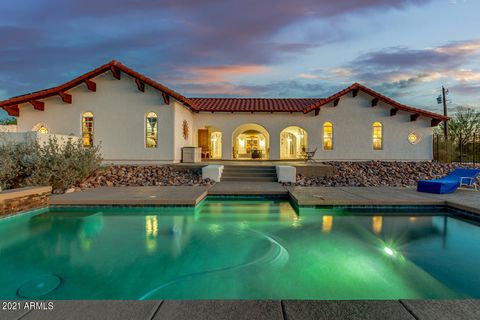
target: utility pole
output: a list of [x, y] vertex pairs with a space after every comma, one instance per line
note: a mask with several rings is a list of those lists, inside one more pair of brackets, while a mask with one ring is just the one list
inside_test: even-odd
[[[442, 95], [439, 95], [437, 99], [437, 103], [439, 104], [443, 104], [443, 112], [444, 116], [448, 116], [447, 107], [447, 103], [446, 96], [448, 93], [448, 89], [444, 89], [446, 88], [443, 86], [442, 87]], [[444, 122], [444, 132], [445, 140], [448, 140], [448, 122], [446, 119]]]
[[[446, 95], [448, 93], [448, 89], [447, 91], [443, 85], [442, 88], [442, 94], [443, 110], [444, 116], [448, 116], [447, 110]], [[444, 125], [444, 132], [445, 140], [448, 140], [448, 122], [449, 121], [445, 120]]]

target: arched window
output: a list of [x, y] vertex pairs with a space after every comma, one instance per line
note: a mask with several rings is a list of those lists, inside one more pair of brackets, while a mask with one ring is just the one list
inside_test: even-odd
[[158, 129], [158, 119], [157, 114], [153, 112], [149, 112], [146, 116], [146, 147], [149, 148], [155, 148], [157, 147]]
[[82, 116], [82, 132], [83, 144], [85, 147], [89, 147], [93, 145], [94, 126], [94, 122], [93, 113], [89, 112], [85, 112]]
[[36, 131], [39, 133], [44, 134], [48, 134], [49, 132], [48, 128], [44, 126], [42, 126]]
[[331, 122], [325, 122], [323, 126], [323, 144], [324, 150], [333, 150], [333, 126]]
[[382, 124], [379, 122], [374, 122], [372, 126], [372, 132], [373, 146], [373, 150], [382, 150], [383, 148], [383, 133]]

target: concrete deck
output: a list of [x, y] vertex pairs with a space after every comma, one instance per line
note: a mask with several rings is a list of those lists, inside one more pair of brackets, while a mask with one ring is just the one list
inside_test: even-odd
[[306, 162], [302, 160], [280, 160], [272, 161], [266, 160], [262, 161], [254, 160], [209, 160], [196, 163], [177, 163], [168, 166], [174, 167], [178, 171], [191, 170], [195, 172], [200, 172], [202, 167], [213, 164], [217, 165], [246, 167], [251, 166], [271, 166], [284, 165], [296, 167], [297, 174], [300, 174], [307, 177], [332, 176], [335, 174], [335, 169], [332, 165], [327, 165], [321, 162]]
[[415, 188], [387, 187], [286, 187], [293, 198], [299, 206], [318, 205], [418, 205], [429, 205], [448, 206], [480, 214], [480, 192], [468, 189], [460, 189], [452, 194], [442, 195], [417, 192]]
[[278, 183], [272, 182], [219, 182], [213, 186], [170, 186], [148, 187], [104, 187], [66, 194], [52, 196], [51, 205], [188, 205], [195, 206], [208, 195], [276, 195], [291, 196], [299, 206], [325, 205], [430, 205], [447, 206], [480, 214], [480, 192], [468, 189], [460, 189], [452, 194], [443, 195], [420, 193], [413, 188], [387, 187], [285, 187]]
[[[53, 301], [53, 310], [27, 310], [7, 311], [0, 308], [0, 319], [11, 320], [28, 320], [33, 319], [40, 320], [75, 319], [128, 320], [132, 319], [147, 320], [173, 319], [180, 320], [192, 319], [201, 320], [211, 319], [240, 320], [272, 319], [285, 320], [362, 319], [432, 320], [451, 319], [458, 319], [467, 320], [480, 318], [480, 300], [423, 300], [329, 301], [293, 301], [289, 300], [279, 301], [240, 300], [234, 301], [213, 300], [187, 301], [153, 301]], [[20, 301], [22, 307], [26, 301]]]
[[65, 194], [52, 196], [50, 204], [55, 205], [189, 205], [193, 206], [197, 204], [206, 197], [208, 187], [198, 186], [179, 186], [157, 187], [154, 186], [150, 187], [103, 187]]

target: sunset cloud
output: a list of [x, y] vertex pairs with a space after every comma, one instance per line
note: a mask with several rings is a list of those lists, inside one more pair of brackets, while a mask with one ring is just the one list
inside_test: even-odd
[[[479, 69], [480, 39], [476, 39], [472, 28], [465, 25], [480, 8], [480, 3], [471, 1], [453, 6], [446, 1], [420, 0], [355, 0], [333, 1], [303, 0], [187, 0], [183, 1], [169, 0], [148, 1], [126, 0], [92, 0], [74, 1], [52, 0], [2, 0], [0, 6], [0, 99], [57, 85], [113, 59], [119, 60], [130, 67], [175, 89], [187, 96], [196, 95], [315, 97], [327, 95], [347, 84], [358, 81], [381, 88], [388, 87], [392, 94], [405, 94], [407, 87], [412, 92], [431, 91], [430, 85], [445, 81], [452, 86], [463, 83], [463, 90], [473, 97], [475, 86], [479, 84]], [[445, 28], [444, 43], [438, 43], [438, 29]], [[453, 10], [461, 10], [455, 13], [464, 21], [448, 20]], [[388, 28], [378, 27], [388, 20]], [[405, 32], [409, 37], [398, 37]]]
[[[399, 94], [399, 90], [416, 87], [426, 83], [432, 83], [440, 81], [451, 81], [476, 84], [480, 81], [480, 73], [478, 69], [464, 68], [473, 61], [479, 61], [480, 53], [480, 39], [475, 39], [467, 41], [454, 42], [432, 48], [418, 49], [411, 49], [403, 47], [386, 48], [366, 53], [359, 56], [343, 68], [332, 69], [327, 71], [331, 78], [335, 77], [346, 80], [364, 82], [391, 90], [391, 94]], [[470, 86], [462, 92], [474, 92]]]
[[249, 75], [260, 74], [264, 73], [268, 71], [268, 67], [260, 65], [225, 65], [221, 66], [202, 67], [202, 66], [186, 68], [180, 70], [192, 76], [189, 78], [183, 80], [188, 81], [195, 83], [215, 83], [222, 82], [233, 79], [239, 76], [244, 76]]

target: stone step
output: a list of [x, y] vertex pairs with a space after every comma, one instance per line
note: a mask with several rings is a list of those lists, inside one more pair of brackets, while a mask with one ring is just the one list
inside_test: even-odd
[[275, 166], [254, 166], [246, 165], [244, 166], [225, 166], [221, 179], [221, 181], [240, 181], [263, 182], [277, 182], [277, 177], [276, 170]]
[[228, 172], [222, 174], [222, 178], [228, 177], [232, 178], [239, 177], [246, 177], [244, 176], [253, 177], [269, 177], [276, 178], [277, 176], [275, 172], [266, 172], [248, 173], [249, 174], [242, 173], [238, 173]]
[[277, 182], [277, 177], [259, 177], [251, 176], [233, 177], [226, 177], [226, 178], [222, 176], [221, 181], [237, 181], [256, 182]]
[[246, 167], [236, 166], [226, 166], [225, 165], [224, 170], [239, 171], [243, 171], [241, 172], [248, 171], [274, 171], [277, 169], [274, 167], [256, 167], [250, 166]]
[[223, 172], [233, 172], [245, 174], [256, 173], [276, 173], [276, 170], [246, 170], [228, 169], [224, 169]]

